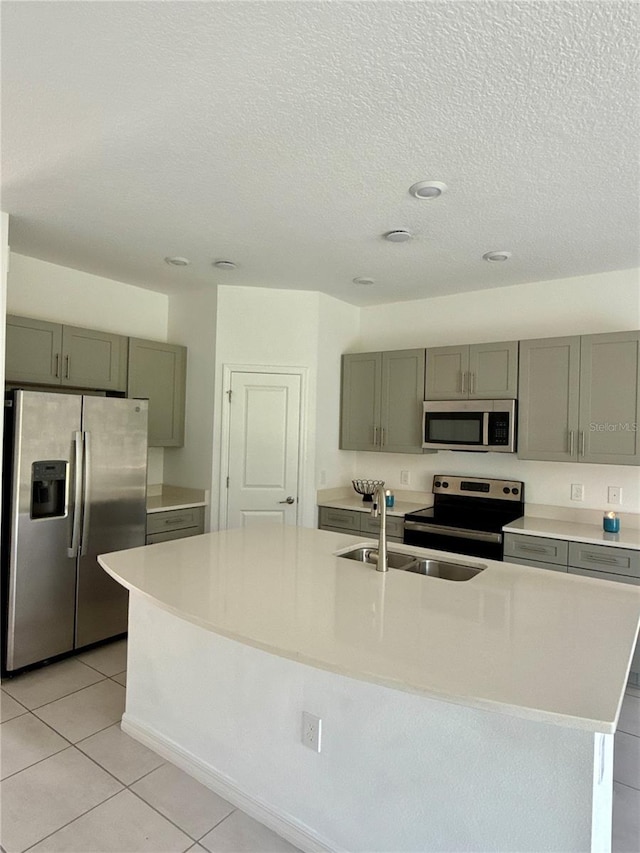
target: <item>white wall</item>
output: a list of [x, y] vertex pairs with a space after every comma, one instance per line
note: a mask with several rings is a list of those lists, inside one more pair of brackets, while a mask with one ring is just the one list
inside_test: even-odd
[[[167, 296], [113, 280], [53, 264], [11, 252], [7, 288], [7, 313], [100, 330], [130, 336], [167, 341], [169, 301]], [[162, 448], [150, 448], [148, 455], [148, 483], [158, 483], [163, 481], [164, 454]]]
[[214, 435], [212, 527], [217, 528], [219, 501], [217, 486], [219, 481], [221, 420], [225, 412], [222, 378], [224, 365], [260, 365], [302, 367], [307, 371], [304, 448], [302, 463], [302, 523], [307, 526], [316, 526], [315, 494], [320, 471], [325, 471], [327, 481], [339, 486], [351, 478], [355, 455], [341, 453], [338, 448], [340, 377], [340, 354], [354, 342], [358, 327], [358, 309], [317, 292], [291, 291], [222, 286], [218, 290], [218, 310], [216, 344], [216, 387], [214, 407]]
[[[640, 270], [627, 270], [548, 282], [543, 282], [361, 309], [361, 336], [351, 351], [365, 351], [584, 334], [640, 328]], [[526, 502], [584, 509], [610, 509], [606, 502], [608, 485], [623, 487], [622, 511], [640, 513], [640, 481], [637, 467], [524, 461], [511, 454], [441, 452], [427, 455], [357, 453], [357, 476], [382, 478], [393, 488], [400, 488], [400, 470], [410, 471], [410, 489], [429, 490], [435, 473], [463, 474], [518, 479], [526, 482]], [[585, 484], [585, 502], [571, 502], [570, 489], [572, 483]]]
[[167, 341], [169, 299], [166, 295], [149, 291], [132, 285], [12, 253], [8, 279], [7, 312], [14, 314], [105, 331], [130, 336]]
[[185, 443], [183, 448], [166, 448], [164, 455], [164, 475], [166, 483], [210, 490], [213, 453], [213, 436], [217, 295], [216, 286], [184, 295], [170, 297], [168, 331], [171, 342], [188, 346], [187, 365]]
[[349, 350], [357, 343], [360, 309], [319, 293], [317, 395], [316, 442], [316, 465], [315, 482], [316, 488], [329, 488], [341, 486], [355, 477], [356, 452], [339, 451], [340, 408], [340, 386], [341, 354]]

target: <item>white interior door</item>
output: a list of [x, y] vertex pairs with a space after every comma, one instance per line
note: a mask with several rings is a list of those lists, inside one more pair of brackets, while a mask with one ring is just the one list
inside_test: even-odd
[[235, 371], [231, 373], [229, 409], [229, 446], [227, 496], [227, 528], [252, 527], [265, 522], [296, 525], [298, 512], [298, 477], [301, 412], [301, 376], [292, 374], [258, 373]]

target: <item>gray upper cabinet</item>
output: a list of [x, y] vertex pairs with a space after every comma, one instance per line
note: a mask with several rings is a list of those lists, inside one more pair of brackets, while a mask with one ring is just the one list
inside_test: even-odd
[[636, 465], [640, 464], [640, 439], [637, 429], [640, 418], [640, 332], [633, 331], [589, 336], [522, 341], [520, 345], [520, 384], [518, 456], [529, 459]]
[[479, 399], [493, 399], [516, 398], [518, 394], [518, 341], [433, 348], [426, 349], [426, 366], [425, 399], [432, 400]]
[[639, 331], [585, 336], [581, 337], [581, 346], [579, 412], [581, 461], [594, 463], [627, 464], [640, 465], [640, 335]]
[[423, 349], [375, 353], [349, 354], [342, 357], [341, 449], [413, 453], [422, 453], [421, 421], [424, 379], [425, 354]]
[[75, 387], [119, 391], [125, 391], [127, 384], [127, 355], [128, 341], [127, 337], [99, 331], [67, 326], [63, 326], [61, 383]]
[[129, 367], [127, 395], [134, 398], [147, 398], [149, 402], [149, 446], [184, 446], [184, 434], [186, 369], [187, 350], [184, 346], [132, 338], [129, 341]]
[[6, 379], [11, 382], [57, 385], [105, 390], [126, 391], [127, 351], [127, 338], [104, 332], [79, 328], [28, 318], [7, 316]]
[[7, 315], [6, 322], [6, 362], [5, 371], [7, 381], [40, 384], [61, 384], [62, 325], [39, 320]]
[[518, 457], [526, 459], [556, 461], [577, 461], [578, 447], [578, 406], [580, 359], [580, 337], [562, 338], [520, 341], [520, 351], [518, 421]]

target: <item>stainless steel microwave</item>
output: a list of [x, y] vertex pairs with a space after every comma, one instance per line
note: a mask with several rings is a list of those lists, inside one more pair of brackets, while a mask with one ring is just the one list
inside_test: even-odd
[[500, 400], [473, 400], [425, 401], [423, 405], [423, 448], [438, 450], [456, 450], [486, 452], [488, 451], [514, 453], [516, 449], [516, 427], [515, 423], [516, 401], [512, 399]]

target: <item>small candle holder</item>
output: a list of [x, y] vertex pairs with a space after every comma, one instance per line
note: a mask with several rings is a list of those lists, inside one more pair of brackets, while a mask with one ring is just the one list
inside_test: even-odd
[[394, 493], [390, 490], [385, 490], [385, 502], [387, 508], [392, 508], [394, 505]]
[[619, 533], [620, 529], [620, 520], [615, 512], [605, 512], [603, 518], [603, 530], [608, 533]]

